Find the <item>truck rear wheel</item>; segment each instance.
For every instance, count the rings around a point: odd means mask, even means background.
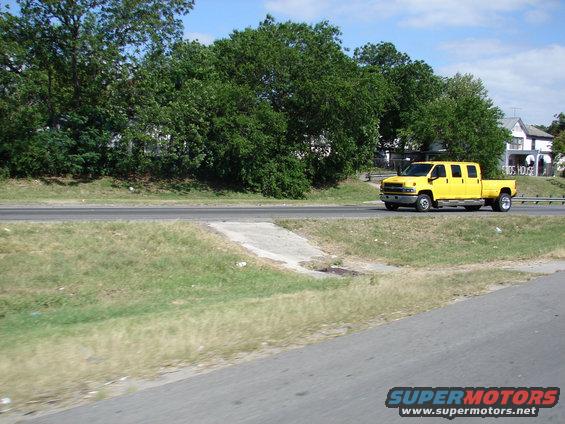
[[[426,194],[419,194],[417,198],[415,206],[417,211],[420,212],[427,212],[431,209],[432,205],[432,202],[430,197]]]
[[[510,209],[512,204],[512,200],[510,195],[506,193],[501,193],[497,199],[493,202],[492,207],[493,211],[500,212],[508,212]]]
[[[396,211],[399,207],[399,205],[393,203],[387,202],[385,202],[385,206],[387,210],[394,211]]]

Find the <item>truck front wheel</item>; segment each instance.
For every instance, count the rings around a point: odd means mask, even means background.
[[[432,202],[430,197],[426,194],[419,194],[417,198],[415,206],[417,211],[420,212],[428,212],[432,206]]]
[[[499,197],[493,202],[492,207],[493,211],[500,212],[506,212],[510,210],[512,204],[512,200],[510,195],[506,193],[501,193]]]

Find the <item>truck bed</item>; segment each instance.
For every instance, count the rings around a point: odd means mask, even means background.
[[[508,188],[512,197],[516,195],[516,180],[486,180],[482,179],[482,197],[486,199],[492,199],[497,198],[503,188]]]

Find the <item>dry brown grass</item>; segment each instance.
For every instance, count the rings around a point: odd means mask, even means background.
[[[470,296],[485,292],[492,284],[524,281],[528,279],[524,274],[506,271],[481,271],[470,273],[460,272],[429,276],[422,272],[406,272],[390,276],[363,276],[347,286],[323,291],[311,290],[275,295],[270,297],[241,299],[211,305],[202,311],[180,310],[105,320],[98,323],[89,323],[27,343],[3,348],[0,364],[4,392],[12,397],[17,407],[26,410],[26,401],[55,399],[69,399],[78,392],[84,394],[93,389],[99,388],[104,381],[123,376],[152,377],[164,366],[188,365],[202,362],[215,363],[221,358],[229,358],[238,353],[276,346],[282,347],[299,342],[306,343],[323,328],[339,327],[349,323],[352,328],[361,328],[364,322],[377,320],[383,322],[444,305],[461,296]]]
[[[325,251],[343,257],[352,257],[367,261],[380,261],[400,266],[435,267],[441,266],[446,267],[489,262],[537,259],[542,257],[563,258],[562,254],[565,247],[565,217],[536,217],[505,215],[494,216],[474,216],[417,217],[413,218],[393,216],[389,219],[339,220],[312,219],[308,220],[280,220],[280,224],[289,229],[298,232],[317,243]]]
[[[514,283],[527,280],[529,276],[515,272],[488,269],[427,271],[423,270],[406,270],[390,275],[366,275],[354,278],[314,279],[276,268],[264,261],[250,257],[243,249],[196,225],[187,223],[122,223],[6,224],[0,230],[0,373],[2,380],[0,397],[9,396],[18,410],[39,409],[44,402],[56,400],[57,405],[85,397],[92,390],[97,390],[100,397],[109,395],[103,383],[122,377],[152,378],[164,368],[202,364],[216,364],[232,359],[242,352],[252,352],[316,341],[328,334],[339,334],[373,323],[384,322],[448,304],[454,299],[487,292],[492,284]],[[371,221],[357,221],[358,229],[370,231]],[[243,269],[234,265],[242,259],[248,263]],[[395,232],[396,225],[382,223]]]

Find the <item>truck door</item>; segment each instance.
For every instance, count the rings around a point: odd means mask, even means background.
[[[450,193],[450,199],[464,199],[466,195],[465,190],[465,184],[464,179],[462,174],[461,165],[450,164],[451,172],[451,178],[449,179]]]
[[[436,165],[433,169],[430,175],[433,179],[431,183],[433,187],[434,200],[449,199],[450,194],[449,189],[449,181],[446,174],[446,170],[444,165]]]
[[[480,199],[482,195],[480,171],[476,165],[466,165],[465,170],[466,171],[465,188],[466,198],[471,199]]]

